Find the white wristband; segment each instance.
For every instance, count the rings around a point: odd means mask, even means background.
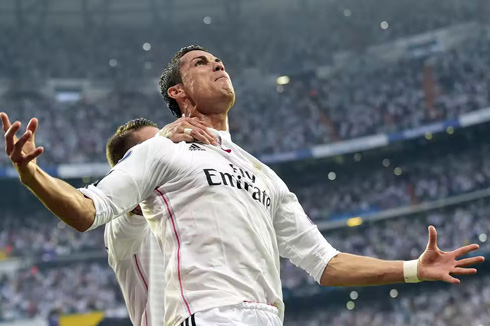
[[[410,261],[404,261],[403,264],[403,269],[404,279],[405,283],[417,283],[422,281],[418,278],[418,260],[412,260]]]

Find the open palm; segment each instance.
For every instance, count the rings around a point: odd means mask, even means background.
[[[38,121],[35,117],[29,121],[29,122],[25,131],[29,130],[31,133],[31,135],[26,141],[22,148],[22,153],[26,155],[35,151],[36,150],[35,139],[35,134],[37,130],[38,126]],[[2,112],[0,113],[0,117],[2,121],[2,125],[5,135],[12,126],[10,122],[9,118],[7,114]],[[14,143],[17,143],[19,139],[14,134],[13,139]],[[33,157],[35,158],[30,161],[36,164],[37,157]],[[20,122],[19,126],[17,129],[20,129]]]
[[[476,274],[477,270],[474,268],[469,268],[467,267],[484,261],[484,257],[480,256],[456,260],[460,257],[480,248],[477,244],[473,244],[462,247],[450,252],[444,252],[437,247],[437,233],[435,227],[429,225],[429,241],[426,249],[419,259],[418,270],[418,279],[425,281],[443,281],[455,284],[459,284],[460,280],[452,276],[455,275],[469,275]]]

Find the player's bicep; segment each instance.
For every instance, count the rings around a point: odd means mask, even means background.
[[[310,230],[316,227],[307,216],[299,203],[295,195],[291,193],[287,193],[283,198],[274,217],[274,226],[276,233],[279,248],[281,256],[289,259],[294,253],[296,246],[293,246],[304,234],[310,232]]]
[[[279,251],[282,257],[290,259],[292,263],[308,272],[318,283],[324,270],[330,259],[339,253],[327,241],[305,213],[294,194],[288,191],[283,198],[274,217],[274,226],[276,233]]]
[[[93,224],[89,229],[90,230],[107,223],[113,219],[125,213],[129,212],[132,208],[136,206],[139,201],[140,196],[138,193],[137,187],[131,177],[126,172],[118,170],[114,170],[99,182],[93,185],[80,189],[80,190],[84,195],[92,200],[95,206],[95,220]]]
[[[96,208],[95,222],[90,229],[93,229],[108,222],[113,219],[132,210],[139,203],[145,199],[160,182],[160,175],[155,174],[155,167],[160,161],[152,155],[151,147],[144,143],[132,148],[124,157],[103,179],[88,187],[80,190],[86,196],[93,200]]]

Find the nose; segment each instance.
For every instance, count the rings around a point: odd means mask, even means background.
[[[214,63],[214,67],[213,67],[215,72],[220,71],[224,71],[225,69],[223,64],[221,63],[223,62],[216,62]]]

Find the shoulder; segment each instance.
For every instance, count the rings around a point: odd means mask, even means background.
[[[134,150],[137,151],[155,153],[155,151],[170,150],[175,149],[177,144],[173,143],[171,140],[162,136],[156,135],[156,136],[145,141],[133,147]]]
[[[168,158],[178,150],[178,144],[174,144],[171,140],[161,136],[156,136],[136,145],[126,152],[122,159],[115,165],[115,168],[119,168],[122,166],[127,166],[133,164],[137,164],[139,165],[146,161],[147,162],[154,162],[160,159]]]
[[[269,176],[269,177],[273,182],[273,184],[276,189],[279,193],[285,193],[289,192],[289,190],[287,186],[280,176],[271,168],[267,165],[256,159],[259,164],[258,168],[262,170],[265,174]]]

